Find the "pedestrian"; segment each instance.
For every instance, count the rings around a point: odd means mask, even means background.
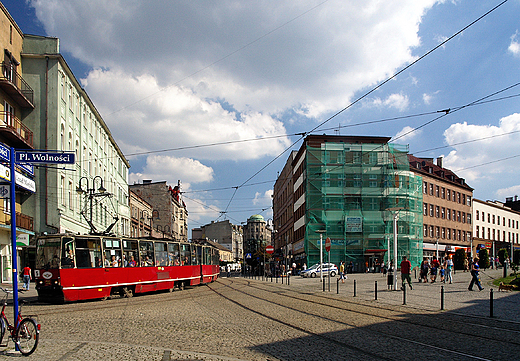
[[[428,278],[429,266],[429,260],[426,258],[424,258],[422,264],[421,262],[420,277],[420,281],[424,281],[426,283],[428,282]]]
[[[467,272],[468,270],[469,262],[468,258],[469,259],[469,257],[467,258],[464,258],[463,265],[463,272]]]
[[[448,283],[451,284],[452,284],[453,280],[452,276],[452,272],[454,264],[451,255],[448,255],[445,262],[446,276],[446,281],[450,282]]]
[[[445,283],[445,270],[443,265],[441,265],[439,271],[439,273],[441,280],[442,283]]]
[[[340,273],[340,281],[341,279],[342,283],[344,283],[345,277],[345,265],[343,261],[341,261],[339,273]]]
[[[479,274],[479,271],[478,258],[474,258],[474,260],[471,265],[471,272],[472,278],[468,288],[469,292],[473,290],[473,286],[475,283],[481,292],[484,288],[481,285]]]
[[[437,276],[438,271],[440,264],[436,257],[433,257],[430,268],[431,282],[431,283],[435,283]]]
[[[30,282],[31,278],[31,270],[29,266],[27,264],[23,269],[22,271],[24,284],[24,289],[28,291],[29,289]]]
[[[401,290],[403,290],[404,292],[405,286],[405,281],[407,281],[409,285],[410,289],[414,290],[412,285],[410,276],[411,270],[411,263],[407,258],[406,256],[403,256],[402,261],[400,265],[401,271],[402,285]]]
[[[381,271],[383,278],[386,274],[386,265],[383,259],[381,262]]]

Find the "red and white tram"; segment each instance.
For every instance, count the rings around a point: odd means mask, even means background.
[[[182,289],[187,285],[195,285],[215,281],[219,274],[219,261],[218,250],[210,246],[159,239],[140,239],[87,235],[53,234],[38,237],[35,276],[36,287],[40,301],[49,302],[65,302],[81,300],[106,298],[115,295],[130,297],[135,293],[142,293],[163,290],[172,290],[176,287]]]

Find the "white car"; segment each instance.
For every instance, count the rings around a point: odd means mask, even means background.
[[[323,263],[323,271],[320,267],[320,264],[318,263],[305,270],[301,271],[300,274],[303,277],[309,277],[313,278],[319,275],[323,272],[323,275],[328,275],[330,271],[330,277],[335,277],[338,272],[338,268],[334,264],[330,263]]]

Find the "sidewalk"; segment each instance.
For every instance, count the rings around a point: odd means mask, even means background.
[[[23,290],[23,283],[18,283],[18,289],[19,291],[18,296],[19,302],[24,301],[28,303],[33,303],[38,301],[38,295],[34,283],[31,283],[29,291]],[[12,291],[13,287],[13,283],[1,283],[1,287],[8,290]],[[13,296],[12,294],[9,294],[8,300],[8,304],[12,304]],[[2,297],[6,294],[0,291],[0,297]]]
[[[474,291],[467,291],[471,278],[470,272],[457,271],[453,276],[454,282],[450,284],[440,282],[438,277],[437,283],[419,283],[412,271],[412,279],[413,291],[406,287],[406,304],[404,305],[403,291],[400,290],[401,284],[400,274],[397,275],[397,291],[389,289],[387,285],[387,277],[373,273],[359,273],[349,274],[345,283],[337,282],[339,277],[331,277],[329,290],[328,277],[324,277],[325,287],[324,294],[357,302],[365,303],[384,304],[430,311],[441,311],[462,314],[469,316],[489,317],[491,313],[491,295],[493,299],[493,318],[520,323],[520,314],[517,310],[520,303],[520,291],[499,292],[497,286],[493,285],[492,280],[503,277],[503,269],[489,269],[481,272],[481,279],[484,290],[479,292],[475,285]],[[288,284],[284,279],[284,285],[298,292],[304,292],[323,293],[323,285],[319,278],[303,278],[299,276],[291,276]],[[354,297],[354,280],[356,285],[356,297]],[[377,283],[377,301],[376,298],[376,281]],[[271,282],[270,277],[266,282]]]

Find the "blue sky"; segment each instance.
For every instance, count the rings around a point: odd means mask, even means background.
[[[474,198],[503,200],[509,196],[520,195],[520,184],[517,165],[520,158],[520,48],[520,0],[510,0],[488,13],[503,1],[435,0],[341,1],[337,0],[257,2],[225,1],[165,1],[112,0],[26,1],[2,1],[25,33],[59,37],[62,54],[96,105],[131,164],[130,183],[150,179],[174,184],[181,180],[189,213],[189,229],[226,217],[234,223],[243,222],[254,213],[272,218],[270,197],[275,178],[288,157],[286,152],[262,171],[256,174],[299,138],[293,134],[310,131],[358,99],[362,99],[317,129],[314,133],[392,136],[398,144],[408,144],[412,154],[421,157],[444,157],[444,165],[466,179],[474,189]],[[368,92],[416,60],[414,64],[365,97]],[[465,27],[464,31],[425,57],[419,58]],[[352,125],[386,119],[394,120],[358,126]],[[450,113],[436,120],[442,113],[434,113],[450,108]],[[496,93],[481,104],[472,103]],[[216,146],[202,146],[222,142],[232,142]]]

